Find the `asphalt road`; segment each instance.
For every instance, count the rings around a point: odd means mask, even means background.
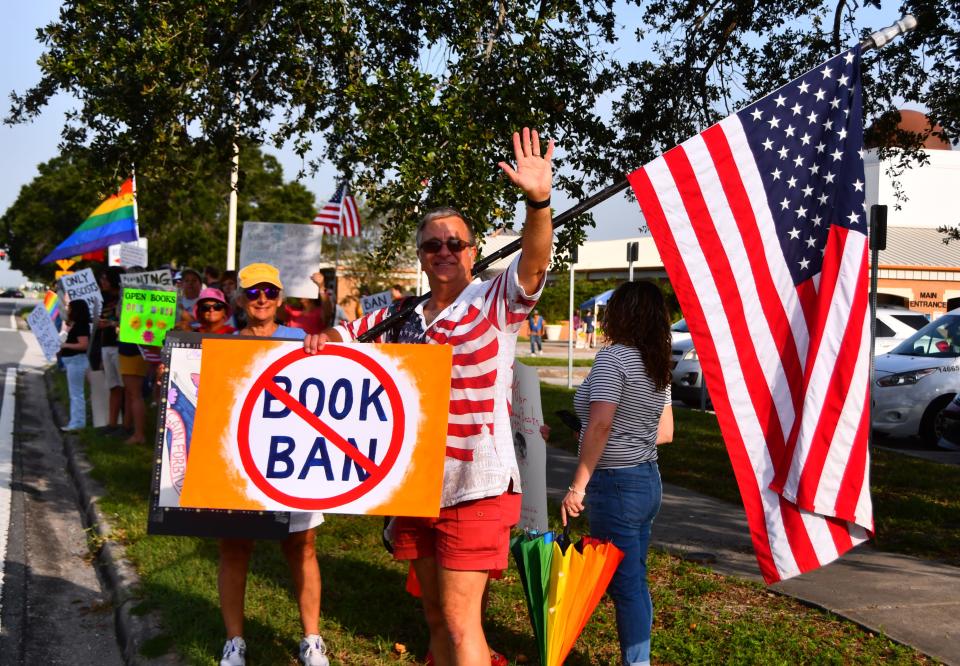
[[[31,335],[17,331],[13,314],[33,303],[23,300],[0,299],[0,491],[0,553],[3,565],[0,581],[0,666],[44,665],[110,666],[123,664],[114,631],[112,609],[92,564],[75,492],[67,474],[60,436],[47,400],[23,400],[24,396],[46,395],[42,375],[43,359]]]

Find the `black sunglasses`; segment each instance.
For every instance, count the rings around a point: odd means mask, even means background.
[[[198,305],[198,312],[218,311],[216,312],[222,311],[226,308],[225,304],[221,302],[214,301],[209,303],[203,303]]]
[[[273,300],[277,299],[280,293],[280,288],[273,286],[268,286],[266,287],[256,287],[246,288],[243,290],[246,297],[249,301],[256,301],[262,292],[268,300]]]
[[[438,253],[445,244],[447,248],[452,254],[457,254],[461,252],[465,249],[474,245],[473,243],[456,238],[448,238],[445,242],[438,239],[430,239],[420,244],[419,249],[429,254]]]

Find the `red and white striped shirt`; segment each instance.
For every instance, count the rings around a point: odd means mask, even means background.
[[[423,317],[423,304],[418,305],[411,318],[420,325],[425,343],[454,345],[445,467],[441,504],[445,507],[471,500],[503,494],[513,483],[513,491],[520,492],[520,477],[514,450],[508,408],[517,335],[522,323],[534,307],[543,289],[542,282],[534,294],[526,294],[519,282],[517,271],[519,254],[504,272],[493,279],[469,284],[451,305],[444,309],[428,326]],[[352,341],[385,318],[390,313],[385,307],[337,328],[344,341]]]

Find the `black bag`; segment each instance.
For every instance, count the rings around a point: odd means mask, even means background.
[[[103,369],[102,362],[102,329],[91,322],[93,330],[90,337],[87,352],[90,370],[95,372]]]

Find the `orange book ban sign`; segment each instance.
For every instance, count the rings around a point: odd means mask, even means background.
[[[305,355],[300,342],[240,338],[203,340],[197,410],[180,507],[246,510],[325,511],[335,513],[428,516],[438,515],[445,453],[452,348],[444,345],[406,345],[328,344],[320,354]]]

